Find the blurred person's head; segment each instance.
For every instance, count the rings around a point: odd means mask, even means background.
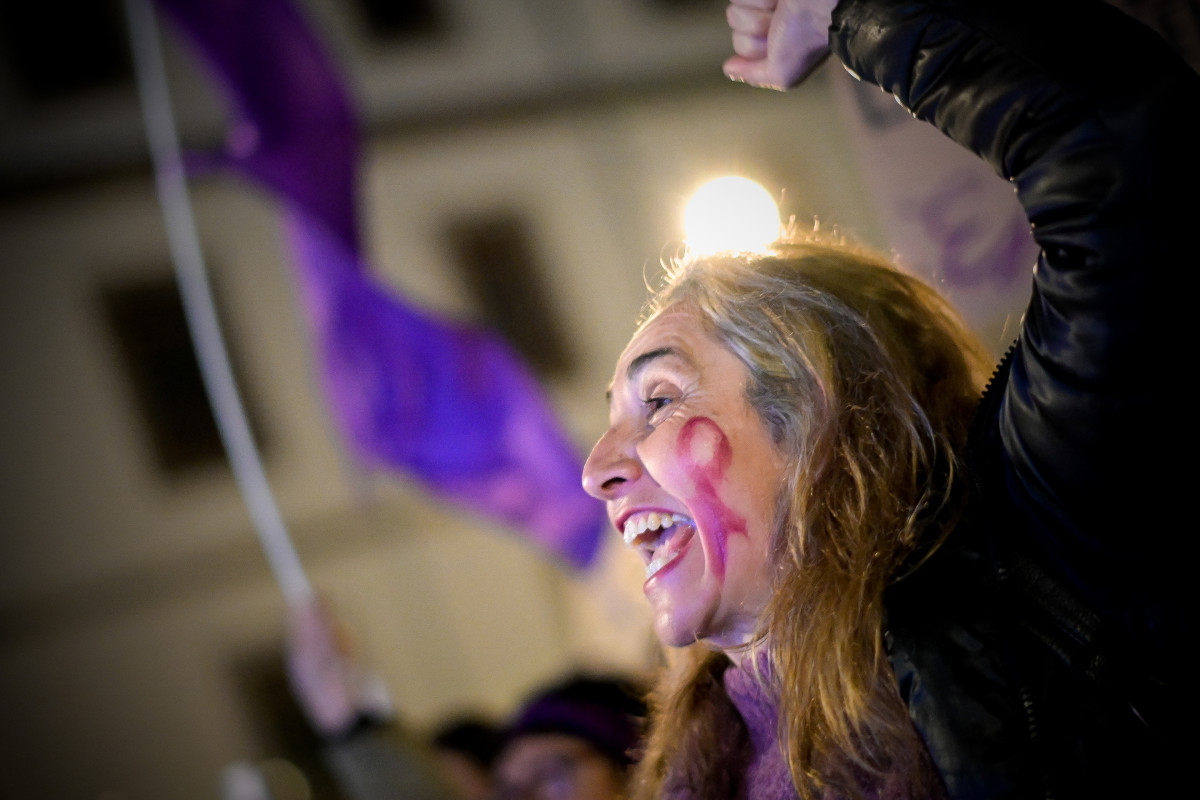
[[[493,793],[491,773],[501,742],[501,733],[498,727],[486,719],[474,716],[463,716],[448,721],[432,733],[431,741],[436,759],[445,778],[457,796],[463,800],[489,800]]]
[[[495,796],[501,800],[613,800],[624,797],[630,770],[638,751],[646,709],[642,688],[628,678],[576,675],[537,692],[524,703],[504,731],[502,747],[494,765]]]

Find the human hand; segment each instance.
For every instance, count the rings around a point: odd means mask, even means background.
[[[315,598],[294,603],[289,610],[285,660],[288,676],[295,698],[316,731],[324,737],[335,737],[346,732],[364,715],[382,717],[390,714],[390,702],[377,677],[365,670],[357,658],[349,632],[325,604]]]
[[[799,83],[815,69],[829,53],[829,30],[837,0],[732,0],[725,13],[732,32],[732,44],[736,54],[724,63],[723,70],[729,78],[756,86],[784,90]]]

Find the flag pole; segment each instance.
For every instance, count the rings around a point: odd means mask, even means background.
[[[229,460],[268,562],[287,601],[293,606],[312,599],[313,591],[276,504],[252,436],[221,333],[191,207],[184,164],[174,120],[155,16],[149,0],[124,0],[137,81],[159,199],[176,276],[203,379]]]

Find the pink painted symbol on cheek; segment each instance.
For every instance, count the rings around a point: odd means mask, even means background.
[[[716,559],[714,569],[718,578],[724,578],[729,536],[735,534],[747,535],[745,519],[727,506],[717,492],[732,459],[732,449],[727,438],[717,424],[705,417],[691,418],[682,428],[678,441],[678,456],[691,474],[696,493],[695,508],[697,528],[711,538]]]

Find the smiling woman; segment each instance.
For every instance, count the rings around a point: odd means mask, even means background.
[[[1200,183],[1199,126],[1183,109],[1200,104],[1200,78],[1159,41],[1101,2],[1065,0],[1052,8],[1032,0],[734,0],[728,12],[737,56],[725,64],[730,76],[772,87],[794,83],[830,54],[988,161],[1016,187],[1040,251],[1021,335],[984,389],[990,358],[936,291],[873,254],[831,238],[790,234],[763,252],[693,253],[670,265],[633,339],[618,359],[609,397],[609,427],[586,461],[584,483],[646,565],[644,588],[662,643],[682,650],[662,678],[633,791],[636,798],[887,798],[1167,796],[1184,764],[1183,643],[1191,640],[1172,516],[1186,514],[1183,472],[1147,467],[1171,462],[1171,436],[1147,435],[1147,424],[1175,405],[1176,342],[1190,341],[1177,265],[1194,261],[1185,197]]]
[[[770,581],[765,557],[771,536],[774,498],[783,463],[763,422],[746,401],[747,367],[705,330],[696,315],[680,309],[657,316],[637,334],[619,361],[611,392],[609,429],[593,451],[584,469],[585,488],[607,501],[611,520],[646,562],[645,592],[653,609],[656,630],[664,643],[678,647],[702,639],[732,649],[750,642],[769,596]]]
[[[983,351],[936,293],[868,252],[814,239],[778,243],[771,254],[702,256],[675,263],[648,310],[648,316],[618,361],[610,395],[610,427],[594,448],[583,470],[585,488],[606,501],[611,520],[647,563],[645,589],[662,643],[676,648],[700,642],[698,676],[733,663],[735,675],[782,675],[781,697],[799,708],[797,737],[804,747],[828,747],[839,730],[850,734],[836,746],[851,751],[860,732],[855,708],[887,723],[870,735],[888,737],[888,758],[903,764],[922,764],[923,754],[897,696],[879,643],[884,585],[911,555],[934,546],[941,529],[925,530],[926,520],[954,514],[965,496],[962,472],[951,477],[947,465],[956,463],[984,374]],[[912,772],[915,797],[928,790],[933,772],[921,767]],[[768,727],[748,735],[772,735],[774,719],[763,717]],[[768,750],[766,760],[782,771],[778,754]],[[744,719],[757,716],[748,708],[738,709]]]

